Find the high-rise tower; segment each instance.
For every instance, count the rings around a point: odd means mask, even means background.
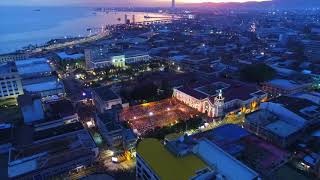
[[[175,6],[175,0],[172,0],[172,9],[175,9],[176,4]]]

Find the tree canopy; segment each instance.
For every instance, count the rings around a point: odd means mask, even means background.
[[[240,75],[241,79],[246,81],[259,83],[262,82],[270,80],[274,77],[276,73],[274,69],[267,65],[263,63],[259,64],[248,65],[240,70]]]

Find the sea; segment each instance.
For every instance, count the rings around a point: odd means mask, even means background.
[[[163,14],[139,12],[97,11],[95,8],[79,7],[14,7],[11,6],[7,7],[0,7],[0,54],[13,52],[29,45],[42,45],[52,39],[72,37],[83,37],[100,31],[102,27],[107,25],[122,24],[124,23],[126,14],[131,21],[134,14],[135,16],[135,21],[140,22],[146,20],[144,16],[163,17],[167,16]]]

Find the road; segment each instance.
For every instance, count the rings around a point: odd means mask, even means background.
[[[83,38],[75,40],[62,43],[55,44],[44,47],[40,47],[35,49],[30,52],[32,54],[40,53],[45,50],[48,51],[65,48],[65,47],[74,46],[79,44],[86,43],[94,41],[96,41],[110,35],[110,32],[108,31],[106,31],[95,35]]]

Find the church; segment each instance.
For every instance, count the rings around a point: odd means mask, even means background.
[[[184,103],[189,106],[196,109],[200,112],[204,113],[213,118],[221,117],[227,114],[232,112],[237,113],[244,109],[250,109],[254,108],[259,102],[264,101],[267,97],[267,93],[264,92],[258,89],[256,85],[249,84],[242,82],[232,80],[220,79],[219,80],[213,81],[209,83],[200,83],[196,84],[177,87],[173,89],[173,97]]]

